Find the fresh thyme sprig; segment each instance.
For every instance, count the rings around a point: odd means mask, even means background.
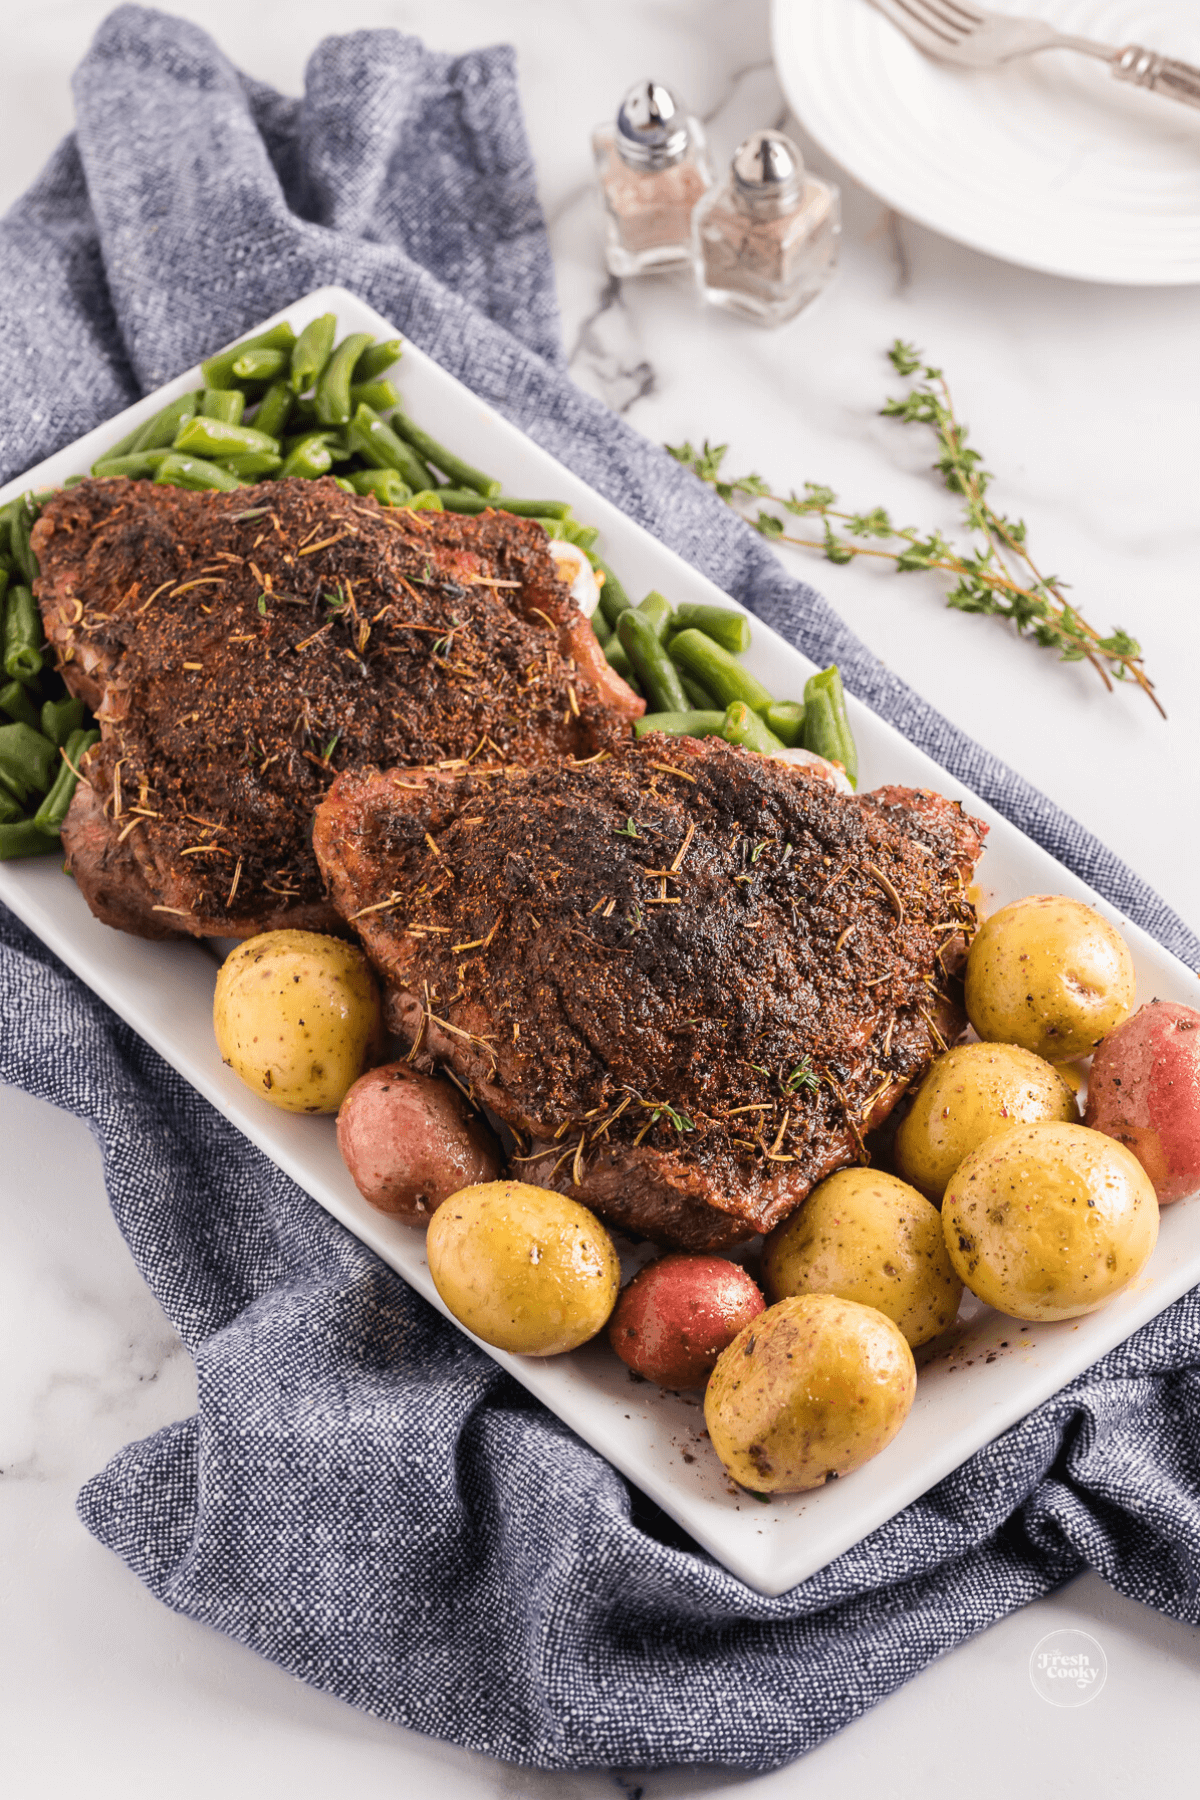
[[[831,562],[845,564],[862,555],[890,560],[900,574],[935,569],[956,578],[946,595],[946,605],[963,612],[1002,617],[1041,647],[1057,650],[1062,661],[1089,661],[1111,692],[1113,679],[1135,681],[1165,718],[1165,712],[1142,665],[1141,645],[1122,628],[1101,636],[1065,597],[1066,583],[1056,576],[1044,576],[1028,551],[1026,523],[997,511],[986,497],[993,478],[956,415],[946,377],[913,346],[897,339],[887,354],[895,372],[914,383],[904,395],[886,401],[881,414],[933,429],[938,452],[934,465],[948,490],[962,498],[964,523],[977,538],[966,550],[955,546],[938,531],[923,534],[911,526],[898,526],[881,505],[864,512],[842,511],[832,488],[813,482],[804,482],[802,494],[777,495],[757,473],[732,479],[722,472],[728,445],[667,445],[667,449],[768,539],[822,552]],[[782,514],[819,519],[824,533],[819,539],[789,534]],[[746,511],[755,500],[777,510]]]

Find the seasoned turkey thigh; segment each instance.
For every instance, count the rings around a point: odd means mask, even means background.
[[[845,798],[816,777],[722,743],[649,737],[596,758],[523,771],[508,766],[346,773],[318,810],[313,844],[338,913],[353,926],[386,982],[391,1021],[421,1066],[443,1063],[519,1136],[515,1173],[579,1198],[613,1223],[670,1244],[699,1248],[734,1243],[776,1224],[827,1173],[862,1156],[864,1134],[964,1025],[959,974],[976,920],[966,890],[986,829],[938,794],[896,788]]]

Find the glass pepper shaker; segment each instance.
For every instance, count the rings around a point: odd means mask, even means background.
[[[836,186],[806,173],[800,149],[781,132],[763,129],[750,135],[736,151],[727,179],[702,199],[693,218],[693,257],[698,284],[705,301],[773,326],[794,317],[825,285],[834,271],[840,228],[840,195]]]
[[[688,264],[691,256],[691,225],[694,206],[713,183],[702,129],[663,84],[648,80],[637,83],[626,93],[615,122],[602,124],[593,133],[593,153],[607,215],[606,261],[612,275],[627,276]]]

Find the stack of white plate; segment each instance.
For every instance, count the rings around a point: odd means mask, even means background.
[[[853,176],[906,216],[982,251],[1038,270],[1095,281],[1148,285],[1200,283],[1200,111],[1115,81],[1101,62],[1072,52],[1046,51],[988,71],[955,68],[928,60],[868,0],[773,0],[774,47],[779,76],[796,115],[815,140]],[[1121,46],[1133,43],[1200,65],[1200,0],[990,0],[991,10],[1041,18],[1062,30]]]

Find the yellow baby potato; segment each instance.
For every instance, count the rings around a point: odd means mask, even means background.
[[[258,935],[241,944],[221,966],[214,999],[214,1027],[221,1058],[255,1091],[275,1106],[296,1113],[336,1113],[349,1088],[383,1052],[381,1003],[373,974],[361,950],[339,939],[300,930],[281,930]]]
[[[720,1356],[705,1392],[705,1420],[713,1448],[732,1478],[757,1492],[794,1492],[821,1486],[829,1477],[846,1475],[886,1448],[908,1415],[915,1394],[916,1372],[911,1350],[897,1326],[877,1310],[826,1293],[786,1297],[747,1325]]]
[[[1145,1266],[1158,1240],[1159,1210],[1152,1182],[1130,1151],[1105,1135],[1075,1123],[1045,1123],[1013,1127],[987,1140],[961,1164],[948,1186],[941,1215],[950,1258],[963,1281],[982,1301],[1013,1317],[1041,1321],[1075,1317],[1098,1309],[1129,1285]]]
[[[1131,955],[1122,938],[1098,912],[1078,900],[1052,895],[1034,895],[1004,907],[985,922],[972,944],[966,971],[965,996],[967,1014],[978,1035],[987,1041],[1015,1044],[1055,1063],[1090,1054],[1102,1038],[1126,1018],[1134,1005],[1136,981]]]
[[[438,1293],[455,1318],[484,1342],[512,1353],[546,1356],[567,1352],[596,1335],[606,1323],[617,1301],[621,1271],[611,1237],[593,1213],[565,1195],[517,1181],[495,1181],[467,1187],[446,1199],[433,1214],[426,1239],[429,1268]]]
[[[868,1167],[838,1171],[815,1188],[798,1211],[778,1226],[765,1239],[762,1268],[769,1299],[804,1293],[825,1293],[877,1309],[897,1325],[911,1347],[927,1343],[954,1322],[963,1288],[947,1254],[940,1218],[934,1205],[904,1182]]]
[[[1078,1122],[1078,1109],[1070,1085],[1051,1064],[1014,1044],[970,1043],[955,1047],[935,1060],[917,1091],[912,1107],[899,1126],[894,1142],[894,1158],[900,1175],[936,1204],[940,1204],[948,1181],[963,1158],[990,1136],[1015,1124],[1044,1121]]]

